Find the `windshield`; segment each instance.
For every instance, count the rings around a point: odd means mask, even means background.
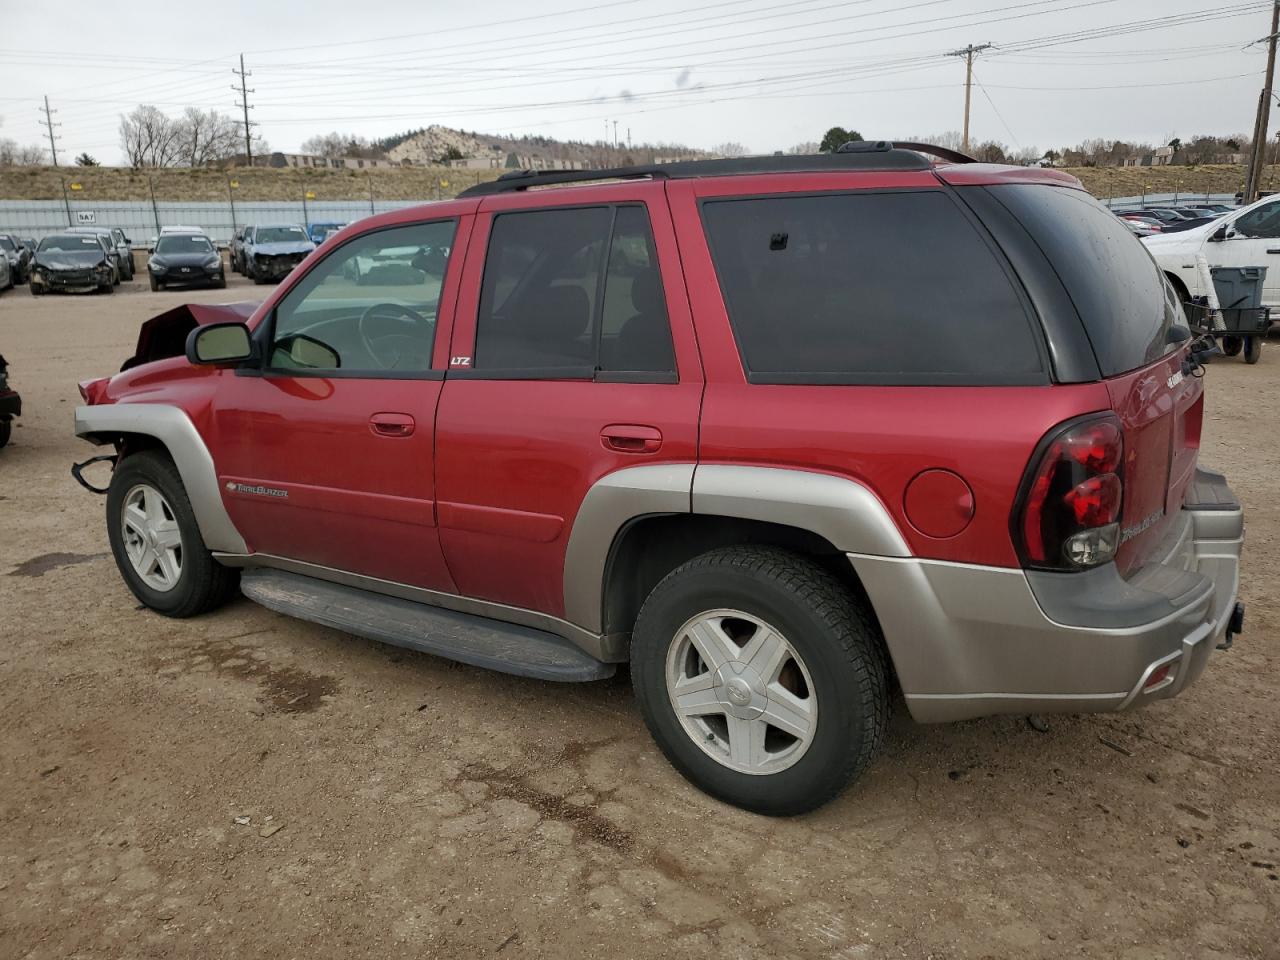
[[[81,235],[56,235],[48,237],[41,241],[39,251],[102,252],[103,248],[97,237]]]
[[[159,238],[155,251],[158,254],[205,253],[213,253],[214,249],[207,237],[196,235],[189,235],[177,236],[172,235]]]
[[[255,243],[300,242],[307,239],[301,227],[294,226],[290,227],[266,227],[258,229],[254,239]]]
[[[9,251],[14,251],[16,247],[12,240],[4,236],[0,236],[0,248]]]

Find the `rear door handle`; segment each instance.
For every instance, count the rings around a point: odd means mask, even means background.
[[[628,424],[612,424],[603,428],[601,432],[602,445],[607,449],[618,452],[637,454],[648,454],[658,452],[662,443],[662,433],[656,428],[651,426]]]
[[[373,433],[379,437],[402,438],[411,436],[414,432],[416,424],[414,418],[408,414],[387,412],[389,413],[376,413],[370,417],[370,426]]]

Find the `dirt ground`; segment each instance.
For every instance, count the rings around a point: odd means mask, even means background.
[[[109,373],[130,353],[139,322],[179,301],[259,298],[262,293],[235,277],[232,291],[151,293],[135,282],[110,295],[32,299],[24,289],[0,295],[0,346],[26,407],[0,465],[0,958],[291,957],[805,958],[1280,958],[1280,608],[1278,601],[1280,338],[1255,368],[1233,359],[1211,365],[1202,461],[1226,469],[1249,514],[1241,593],[1248,606],[1247,633],[1183,697],[1131,714],[1054,718],[1046,734],[1013,717],[938,727],[915,726],[899,703],[885,750],[863,781],[820,812],[793,820],[770,820],[725,807],[685,784],[648,740],[624,676],[603,684],[566,686],[515,679],[376,644],[276,615],[243,599],[209,616],[177,623],[140,609],[117,575],[106,544],[102,500],[76,486],[67,467],[92,451],[71,434],[76,380]]]

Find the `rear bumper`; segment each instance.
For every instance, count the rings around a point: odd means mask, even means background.
[[[1089,712],[1125,709],[1177,695],[1203,672],[1212,650],[1224,636],[1236,605],[1239,557],[1243,538],[1243,512],[1222,476],[1201,469],[1156,559],[1125,581],[1111,564],[1083,574],[1056,574],[904,558],[849,555],[876,609],[912,716],[923,722],[943,722],[1001,713]]]

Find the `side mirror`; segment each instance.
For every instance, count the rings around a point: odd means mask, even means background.
[[[1227,225],[1223,225],[1216,230],[1210,237],[1209,240],[1213,242],[1222,242],[1228,238],[1228,229]]]
[[[235,363],[251,359],[253,351],[249,330],[243,323],[228,322],[196,327],[188,336],[185,347],[186,358],[193,364],[206,365]]]
[[[282,339],[276,342],[272,357],[272,366],[278,368],[288,368],[330,370],[340,369],[341,361],[338,353],[330,346],[318,340],[303,334],[297,334]]]

